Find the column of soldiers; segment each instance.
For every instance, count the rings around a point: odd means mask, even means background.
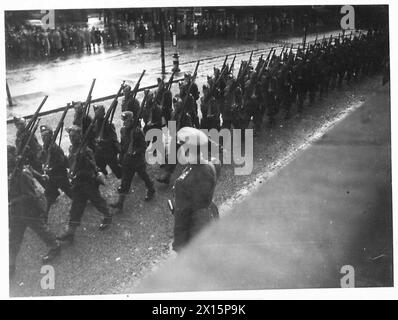
[[[292,115],[292,105],[296,103],[298,112],[302,113],[308,96],[309,106],[313,105],[317,94],[321,98],[327,95],[329,90],[341,87],[344,80],[349,83],[354,79],[381,71],[388,60],[388,34],[370,31],[360,36],[324,39],[295,50],[291,47],[278,53],[272,48],[265,60],[262,55],[257,64],[252,63],[252,55],[248,61],[243,61],[237,74],[233,74],[235,57],[230,66],[225,61],[221,69],[214,68],[214,75],[207,78],[201,99],[196,81],[199,61],[193,74],[185,74],[183,81],[179,83],[179,93],[173,97],[171,91],[174,73],[168,82],[158,78],[158,88],[153,92],[146,90],[142,102],[136,96],[144,71],[133,89],[123,82],[107,111],[103,105],[93,105],[94,117],[89,116],[90,103],[94,80],[85,102],[74,103],[75,112],[73,125],[67,129],[70,141],[69,153],[67,157],[56,141],[61,133],[68,106],[54,132],[47,124],[39,127],[44,146],[39,145],[34,133],[38,126],[38,115],[41,105],[28,124],[24,119],[14,119],[17,130],[16,147],[8,146],[10,205],[10,271],[15,270],[15,261],[26,227],[31,227],[52,248],[42,260],[46,263],[59,255],[61,242],[73,243],[76,230],[80,223],[88,200],[104,217],[98,229],[105,231],[112,223],[111,207],[116,209],[115,214],[121,213],[135,173],[144,181],[147,190],[145,200],[150,201],[155,195],[154,184],[146,169],[145,155],[149,142],[145,141],[145,133],[152,128],[163,128],[171,120],[176,121],[177,131],[186,127],[211,129],[232,128],[247,129],[252,120],[256,135],[262,130],[265,114],[271,126],[275,125],[277,115],[281,112],[286,119]],[[67,231],[56,238],[48,229],[47,221],[49,213],[59,194],[60,189],[72,200]],[[209,164],[196,172],[208,172],[195,185],[191,201],[195,206],[182,205],[190,216],[202,208],[196,198],[206,198],[204,206],[208,207],[213,195],[216,176],[213,165]],[[108,175],[107,166],[121,182],[116,203],[108,204],[100,192],[99,186],[105,183],[104,176]],[[189,170],[179,178],[175,192],[175,208],[181,208],[179,201],[186,201],[188,186],[196,169]],[[185,228],[191,228],[190,223],[182,213],[176,214],[175,239],[180,239],[174,246],[179,249],[189,241]],[[112,120],[120,94],[124,96],[121,104],[123,125],[120,130],[120,143]],[[162,166],[164,173],[156,179],[161,183],[169,183],[177,164],[167,163]],[[40,205],[34,196],[34,177],[45,190],[46,206]],[[206,194],[199,192],[202,184]],[[183,191],[184,197],[177,193]],[[32,201],[38,204],[32,207]]]

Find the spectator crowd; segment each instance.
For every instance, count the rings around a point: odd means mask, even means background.
[[[119,21],[115,23],[109,23],[103,30],[85,25],[64,25],[46,30],[39,26],[26,25],[18,26],[11,26],[6,23],[6,53],[8,61],[28,61],[37,60],[48,57],[54,57],[71,53],[96,52],[103,48],[113,48],[127,45],[144,46],[145,42],[158,41],[160,36],[160,21],[140,20],[134,21]],[[276,35],[298,32],[302,32],[303,26],[303,18],[290,16],[284,12],[278,16],[265,16],[261,18],[246,17],[239,19],[230,17],[224,18],[207,18],[203,16],[186,18],[170,19],[166,21],[165,32],[165,40],[171,40],[173,33],[176,33],[179,39],[205,39],[214,38],[239,39],[259,41],[265,41]],[[323,21],[319,19],[310,23],[314,25],[322,25]]]

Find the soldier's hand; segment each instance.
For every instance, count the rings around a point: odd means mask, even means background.
[[[97,175],[97,180],[99,184],[105,185],[105,176],[102,172],[98,172]]]

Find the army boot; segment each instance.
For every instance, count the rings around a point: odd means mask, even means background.
[[[126,196],[125,194],[119,194],[118,199],[116,202],[110,204],[110,207],[117,209],[116,213],[119,214],[123,213],[123,206]]]
[[[102,231],[103,231],[109,228],[112,222],[112,216],[111,215],[104,217],[104,218],[102,222],[99,227],[99,230]]]
[[[156,179],[159,182],[165,184],[169,184],[170,182],[171,174],[170,172],[166,172],[164,175]]]
[[[62,242],[67,242],[71,244],[73,244],[74,240],[75,233],[77,228],[77,226],[73,225],[69,225],[68,229],[65,233],[61,235],[56,237],[56,239]]]
[[[152,200],[155,194],[155,190],[152,185],[152,188],[148,188],[146,194],[144,201],[145,199],[145,201],[149,201]]]
[[[46,264],[50,262],[60,254],[61,250],[61,246],[57,243],[57,245],[49,250],[48,252],[42,259],[43,264]]]

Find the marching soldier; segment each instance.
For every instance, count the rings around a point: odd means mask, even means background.
[[[118,209],[117,213],[122,213],[125,199],[130,190],[133,177],[137,173],[145,183],[147,190],[145,198],[145,201],[149,201],[154,197],[155,191],[153,183],[146,170],[145,154],[147,146],[144,134],[140,126],[139,121],[135,121],[134,114],[130,111],[126,111],[122,113],[123,126],[120,131],[121,135],[121,148],[120,159],[122,166],[122,176],[121,185],[118,190],[119,194],[118,199],[115,203],[111,204],[112,207]]]
[[[193,123],[191,115],[187,110],[183,108],[183,103],[179,95],[176,95],[173,99],[174,106],[174,110],[172,114],[172,121],[176,121],[176,128],[188,127],[192,127]],[[172,164],[173,163],[168,163],[163,166],[165,173],[155,180],[161,183],[168,184],[170,183],[170,179],[177,165],[176,163]],[[175,143],[172,139],[171,144]],[[170,138],[175,139],[175,136]],[[178,151],[178,144],[177,149]]]
[[[189,114],[193,122],[194,127],[199,128],[199,123],[197,103],[196,101],[199,99],[199,91],[195,81],[192,85],[189,93],[187,92],[189,87],[192,80],[192,76],[188,73],[187,72],[184,76],[184,82],[180,82],[179,84],[180,92],[180,97],[182,100],[187,99],[185,107]]]
[[[86,113],[83,103],[79,101],[80,102],[75,102],[73,107],[75,112],[74,115],[73,125],[79,126],[80,127],[82,131],[82,135],[84,135],[89,127],[90,127],[90,125],[93,121],[92,117]],[[88,146],[91,150],[95,151],[95,135],[94,131],[89,132],[88,141]]]
[[[47,223],[48,215],[52,205],[53,205],[60,194],[58,190],[62,190],[71,200],[72,196],[71,186],[67,174],[67,168],[69,167],[68,160],[61,148],[55,143],[51,147],[50,145],[53,135],[52,129],[47,125],[42,125],[40,128],[41,137],[43,142],[43,148],[41,154],[41,159],[44,164],[49,157],[48,167],[44,167],[45,177],[45,194],[47,202],[47,206],[44,218]]]
[[[174,206],[173,212],[174,214],[174,233],[173,250],[178,252],[184,247],[207,225],[214,219],[218,219],[218,210],[213,201],[214,192],[220,168],[211,162],[203,158],[199,150],[196,155],[190,153],[187,158],[188,164],[181,175],[177,178],[173,186]],[[180,143],[189,143],[199,149],[200,145],[208,145],[208,139],[206,135],[199,130],[188,127],[184,127],[178,131],[177,138]],[[189,141],[185,142],[187,137],[189,137]]]
[[[94,128],[94,132],[96,140],[95,156],[95,160],[98,167],[101,172],[107,175],[106,166],[109,166],[114,174],[118,179],[121,179],[122,173],[121,167],[118,161],[118,155],[120,152],[120,145],[117,138],[116,130],[114,124],[107,121],[105,121],[105,109],[103,105],[94,105],[93,108],[94,109],[96,122]]]
[[[162,127],[162,109],[154,97],[153,93],[149,92],[147,98],[146,105],[146,109],[145,107],[143,118],[145,125],[143,130],[145,134],[149,130],[154,128],[159,129],[163,128]]]
[[[41,151],[41,147],[37,140],[37,139],[34,135],[29,143],[28,150],[26,154],[26,162],[35,170],[40,173],[43,173],[42,168],[42,164],[40,161],[39,156]],[[30,134],[26,127],[26,122],[24,118],[20,118],[14,117],[14,123],[17,130],[16,137],[15,145],[17,150],[21,150],[23,145],[25,144]]]
[[[130,85],[125,85],[123,90],[124,96],[121,107],[122,107],[122,112],[127,111],[133,112],[133,114],[138,114],[138,110],[140,109],[140,102],[134,96],[133,98],[131,87]]]
[[[42,259],[43,264],[48,263],[60,254],[61,248],[54,235],[49,231],[48,227],[42,218],[46,209],[44,200],[38,184],[33,177],[32,173],[26,168],[17,169],[13,175],[17,162],[16,148],[13,146],[7,146],[7,164],[9,179],[8,184],[9,228],[10,249],[9,254],[9,263],[10,279],[14,275],[16,267],[16,260],[21,244],[23,240],[25,231],[28,227],[34,231],[39,237],[50,249],[46,255]]]
[[[101,180],[101,174],[96,164],[93,151],[88,147],[84,145],[82,137],[82,130],[79,126],[73,125],[67,129],[71,144],[68,158],[71,168],[70,172],[72,183],[72,202],[68,225],[68,229],[65,233],[58,237],[59,240],[73,243],[76,230],[80,224],[88,199],[96,209],[103,214],[104,217],[99,227],[100,231],[107,229],[110,225],[112,221],[112,217],[109,211],[106,201],[101,195],[99,189],[99,184],[104,184]]]
[[[211,96],[209,87],[205,85],[203,87],[203,96],[200,100],[200,105],[202,116],[201,123],[200,127],[204,129],[215,129],[220,130],[220,110],[219,105],[216,100],[215,97]]]

